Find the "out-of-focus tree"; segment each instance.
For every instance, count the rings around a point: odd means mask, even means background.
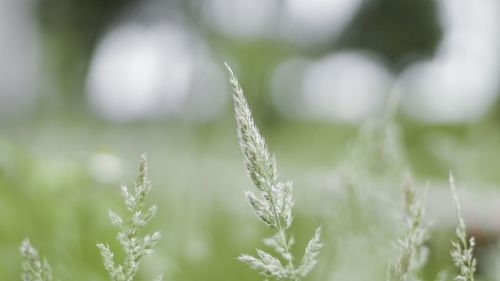
[[[43,37],[44,57],[44,66],[51,72],[50,77],[43,77],[50,80],[53,75],[56,81],[50,81],[54,91],[59,94],[56,99],[51,99],[50,103],[62,99],[63,103],[74,101],[78,102],[82,94],[83,80],[86,73],[91,54],[99,37],[109,24],[122,14],[127,6],[133,4],[137,0],[87,0],[83,1],[75,0],[42,0],[39,4],[39,13],[40,29]]]
[[[416,1],[400,0],[370,0],[364,2],[359,13],[356,14],[350,26],[345,30],[338,43],[341,48],[358,48],[367,49],[382,55],[387,61],[389,67],[395,70],[400,70],[416,59],[432,56],[441,37],[441,32],[437,10],[437,1],[429,0]]]

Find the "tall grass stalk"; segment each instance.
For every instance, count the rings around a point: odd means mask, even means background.
[[[451,255],[455,265],[459,270],[460,273],[455,277],[455,280],[460,281],[474,281],[474,274],[476,270],[477,261],[473,254],[475,243],[474,237],[467,239],[466,234],[466,225],[461,213],[461,207],[456,190],[455,181],[453,176],[450,172],[449,177],[449,182],[451,190],[453,194],[457,214],[458,224],[455,233],[459,241],[451,241],[453,248]]]
[[[407,177],[405,185],[405,196],[404,215],[405,233],[397,242],[399,254],[396,260],[389,266],[388,281],[416,281],[420,280],[417,275],[420,270],[427,260],[428,253],[428,249],[425,245],[425,242],[428,238],[428,223],[425,222],[425,200],[427,193],[427,188],[422,198],[417,198],[417,193],[409,177]]]
[[[277,252],[280,257],[275,256],[262,250],[257,250],[257,256],[244,254],[239,257],[240,260],[259,272],[266,277],[270,277],[279,280],[291,280],[296,281],[305,277],[315,266],[322,244],[320,239],[321,227],[317,228],[313,236],[307,245],[300,263],[296,264],[294,257],[290,251],[294,241],[293,237],[288,233],[293,221],[292,210],[294,203],[292,182],[288,181],[284,182],[279,181],[276,159],[268,150],[267,146],[254,121],[242,89],[230,66],[226,63],[225,65],[230,75],[230,83],[233,89],[233,100],[239,143],[249,175],[258,192],[246,191],[245,194],[257,217],[276,233],[273,236],[264,240],[264,244]]]
[[[24,281],[52,281],[52,271],[47,259],[40,257],[37,250],[32,246],[31,242],[26,238],[22,243],[20,249],[21,255],[23,259],[22,266],[22,270],[21,279]]]
[[[112,281],[133,281],[139,268],[140,262],[143,257],[152,253],[154,247],[161,237],[160,232],[156,231],[141,237],[140,232],[156,214],[158,206],[154,205],[147,207],[145,199],[151,189],[151,183],[148,176],[148,168],[146,156],[142,155],[139,167],[139,174],[135,182],[132,194],[126,186],[122,186],[121,192],[128,210],[128,215],[123,219],[121,216],[110,210],[109,214],[112,224],[120,228],[116,238],[125,254],[125,258],[121,263],[117,264],[114,259],[114,254],[108,244],[100,243],[97,244],[103,259],[104,265]],[[153,280],[160,281],[164,278],[160,275]]]
[[[156,205],[146,206],[145,198],[151,189],[151,183],[148,176],[148,168],[146,156],[142,155],[139,167],[139,174],[135,182],[134,188],[131,194],[126,186],[122,186],[121,192],[129,213],[124,220],[121,216],[110,210],[109,214],[112,224],[119,228],[117,239],[125,254],[124,260],[118,265],[114,259],[115,255],[108,244],[98,243],[97,245],[103,259],[104,266],[112,281],[133,281],[139,268],[140,262],[143,257],[152,253],[154,247],[161,237],[160,232],[156,231],[141,237],[140,232],[156,214],[157,210]],[[22,269],[22,281],[51,281],[52,277],[51,268],[46,259],[41,260],[36,249],[31,244],[27,238],[22,244],[20,250],[23,258]],[[162,281],[163,275],[158,275],[153,281]]]

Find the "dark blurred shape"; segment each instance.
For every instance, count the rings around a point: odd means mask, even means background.
[[[370,1],[365,1],[360,10],[355,16],[351,24],[343,33],[338,40],[340,48],[357,48],[366,49],[378,53],[384,57],[391,68],[399,71],[410,63],[416,58],[425,57],[431,57],[441,37],[441,30],[439,24],[437,12],[437,5],[435,1],[429,0],[414,1],[408,0],[372,0]]]
[[[95,44],[105,28],[122,13],[125,7],[137,1],[135,0],[41,0],[39,6],[39,15],[40,25],[44,38],[49,56],[47,60],[52,72],[53,70],[57,78],[55,91],[62,94],[57,98],[65,97],[69,98],[65,102],[79,101],[82,96],[83,80]]]

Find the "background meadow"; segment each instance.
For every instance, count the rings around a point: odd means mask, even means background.
[[[495,0],[432,0],[418,1],[382,0],[148,0],[88,0],[0,0],[0,227],[0,280],[20,280],[21,260],[18,247],[26,236],[50,261],[55,275],[62,280],[108,280],[95,243],[108,240],[113,248],[116,229],[109,223],[108,210],[125,211],[119,192],[120,185],[133,183],[140,154],[148,154],[153,190],[148,202],[159,204],[159,213],[148,227],[161,230],[163,236],[154,254],[144,261],[137,280],[150,280],[163,270],[166,280],[258,280],[262,278],[236,259],[242,253],[250,253],[262,246],[261,237],[272,234],[256,219],[243,194],[252,185],[239,150],[231,102],[231,92],[223,61],[230,62],[242,85],[259,128],[277,158],[282,178],[295,181],[294,232],[299,252],[318,224],[322,224],[324,246],[318,264],[307,280],[385,280],[389,263],[395,255],[394,241],[402,232],[403,182],[409,172],[419,192],[428,184],[427,216],[431,223],[430,255],[421,278],[434,281],[441,270],[448,269],[450,281],[455,271],[449,254],[456,221],[453,200],[447,184],[448,171],[454,171],[469,233],[477,238],[478,280],[499,280],[500,249],[496,242],[500,231],[500,154],[496,146],[500,143],[499,79],[500,71],[500,4]]]

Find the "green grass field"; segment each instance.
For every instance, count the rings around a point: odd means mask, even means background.
[[[27,236],[52,265],[54,274],[62,280],[108,280],[96,245],[96,241],[110,241],[113,248],[118,246],[114,239],[116,230],[109,222],[107,210],[124,211],[119,192],[120,184],[133,182],[139,156],[143,151],[149,155],[153,188],[150,202],[159,204],[159,214],[150,224],[151,229],[160,229],[163,236],[154,254],[143,263],[138,280],[150,280],[159,272],[165,272],[165,280],[261,280],[259,276],[237,260],[238,255],[261,247],[261,238],[272,234],[255,219],[242,193],[252,186],[243,165],[232,123],[224,122],[209,125],[165,124],[113,126],[87,121],[67,122],[54,121],[6,128],[0,144],[0,280],[20,280],[19,244]],[[404,170],[399,161],[405,161],[420,184],[430,179],[430,186],[445,181],[448,169],[453,169],[461,182],[493,185],[498,177],[494,170],[497,159],[488,158],[494,149],[483,144],[495,143],[499,136],[493,131],[477,128],[419,128],[413,125],[410,130],[401,130],[400,150],[385,150],[383,146],[395,140],[377,127],[369,133],[359,133],[356,128],[336,125],[299,123],[283,123],[261,128],[271,149],[276,153],[282,176],[294,180],[296,205],[293,231],[298,245],[293,249],[302,250],[317,224],[323,225],[324,248],[317,267],[307,280],[384,280],[388,264],[394,254],[394,242],[400,230],[398,224],[403,198],[401,186]],[[452,228],[433,223],[429,261],[424,269],[424,280],[433,280],[443,267],[454,273],[449,254]],[[489,281],[487,250],[493,247],[487,243],[480,251],[479,279]],[[429,142],[442,144],[448,151],[435,153]],[[451,197],[444,205],[453,208]],[[491,159],[486,164],[478,159]]]

